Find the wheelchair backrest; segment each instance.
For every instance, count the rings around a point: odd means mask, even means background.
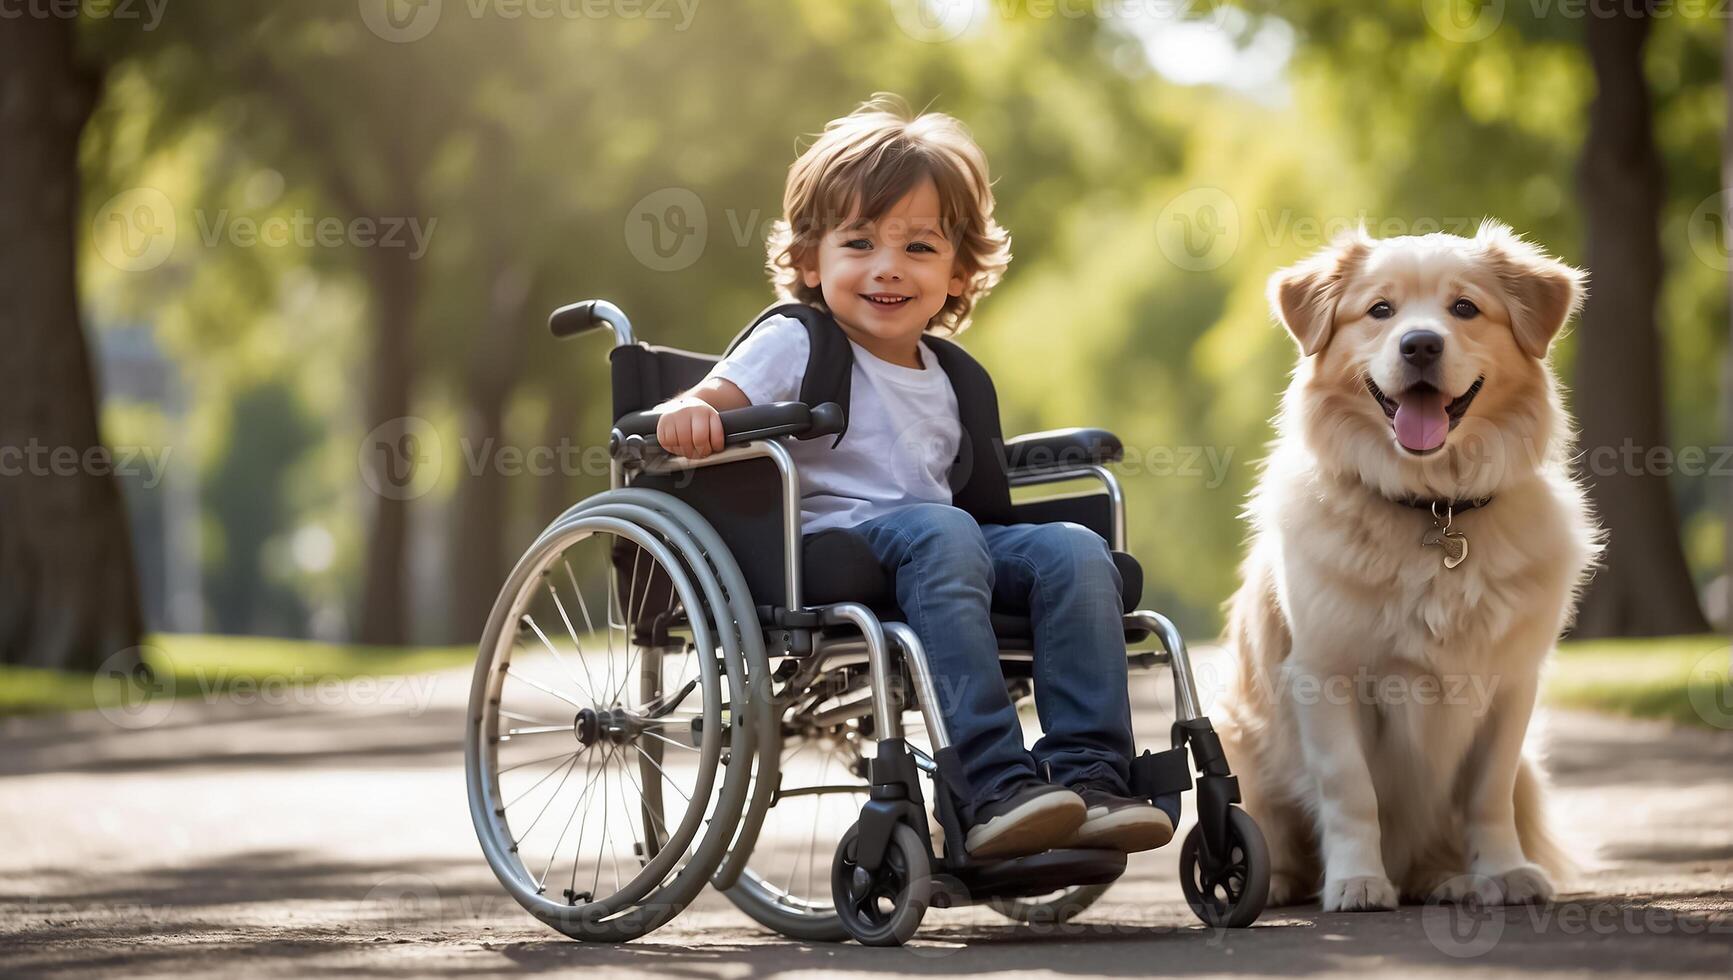
[[[781,475],[772,459],[759,458],[667,474],[634,474],[631,485],[669,493],[698,510],[723,539],[741,569],[757,606],[788,606],[785,581]],[[700,382],[719,358],[672,348],[635,344],[616,346],[610,355],[614,418],[646,410]],[[630,553],[617,557],[617,567],[628,567]],[[645,608],[645,617],[660,612],[653,603]],[[666,597],[668,590],[659,587],[655,594]],[[651,583],[640,583],[640,591]]]

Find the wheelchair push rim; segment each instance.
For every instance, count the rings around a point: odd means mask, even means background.
[[[710,616],[684,613],[708,608],[684,565],[659,534],[615,516],[579,515],[556,524],[540,537],[506,583],[484,635],[471,692],[465,754],[472,815],[485,856],[508,892],[531,913],[573,938],[617,941],[645,933],[675,915],[702,885],[726,840],[704,832],[712,810],[725,752],[740,745],[743,729],[729,720]]]

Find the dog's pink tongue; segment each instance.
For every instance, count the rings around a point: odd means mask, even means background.
[[[1422,387],[1413,389],[1399,396],[1394,422],[1395,433],[1403,446],[1412,451],[1424,452],[1436,449],[1444,443],[1448,430],[1448,420],[1443,393],[1436,389]]]

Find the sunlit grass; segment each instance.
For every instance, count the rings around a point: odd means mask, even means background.
[[[239,684],[257,685],[268,680],[274,684],[303,685],[368,676],[406,675],[451,668],[472,662],[477,652],[473,646],[433,647],[386,647],[334,644],[277,638],[163,634],[148,638],[143,653],[161,687],[183,694],[228,690]],[[130,688],[149,682],[105,669],[93,675],[13,666],[0,666],[0,716],[82,710],[125,703]]]
[[[1725,637],[1708,634],[1670,637],[1598,640],[1562,643],[1548,676],[1544,695],[1550,704],[1561,707],[1588,709],[1633,717],[1659,719],[1686,725],[1721,728],[1733,727],[1733,686],[1729,686],[1730,641]]]
[[[1733,687],[1729,681],[1730,641],[1715,635],[1563,642],[1546,680],[1545,699],[1550,705],[1707,727],[1733,727]],[[169,634],[150,637],[145,656],[158,676],[183,693],[218,691],[270,679],[277,683],[310,684],[329,679],[402,675],[449,669],[473,662],[475,647],[373,647],[270,638]],[[0,716],[79,710],[124,703],[135,679],[105,671],[95,676],[15,666],[0,666]]]

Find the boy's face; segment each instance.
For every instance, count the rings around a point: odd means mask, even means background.
[[[922,181],[876,221],[850,219],[825,234],[816,250],[815,262],[801,270],[806,286],[820,288],[828,309],[855,341],[882,357],[887,351],[902,359],[912,356],[915,341],[950,296],[962,294],[965,279],[956,274],[956,253],[941,224],[941,202],[935,183],[929,178]]]

